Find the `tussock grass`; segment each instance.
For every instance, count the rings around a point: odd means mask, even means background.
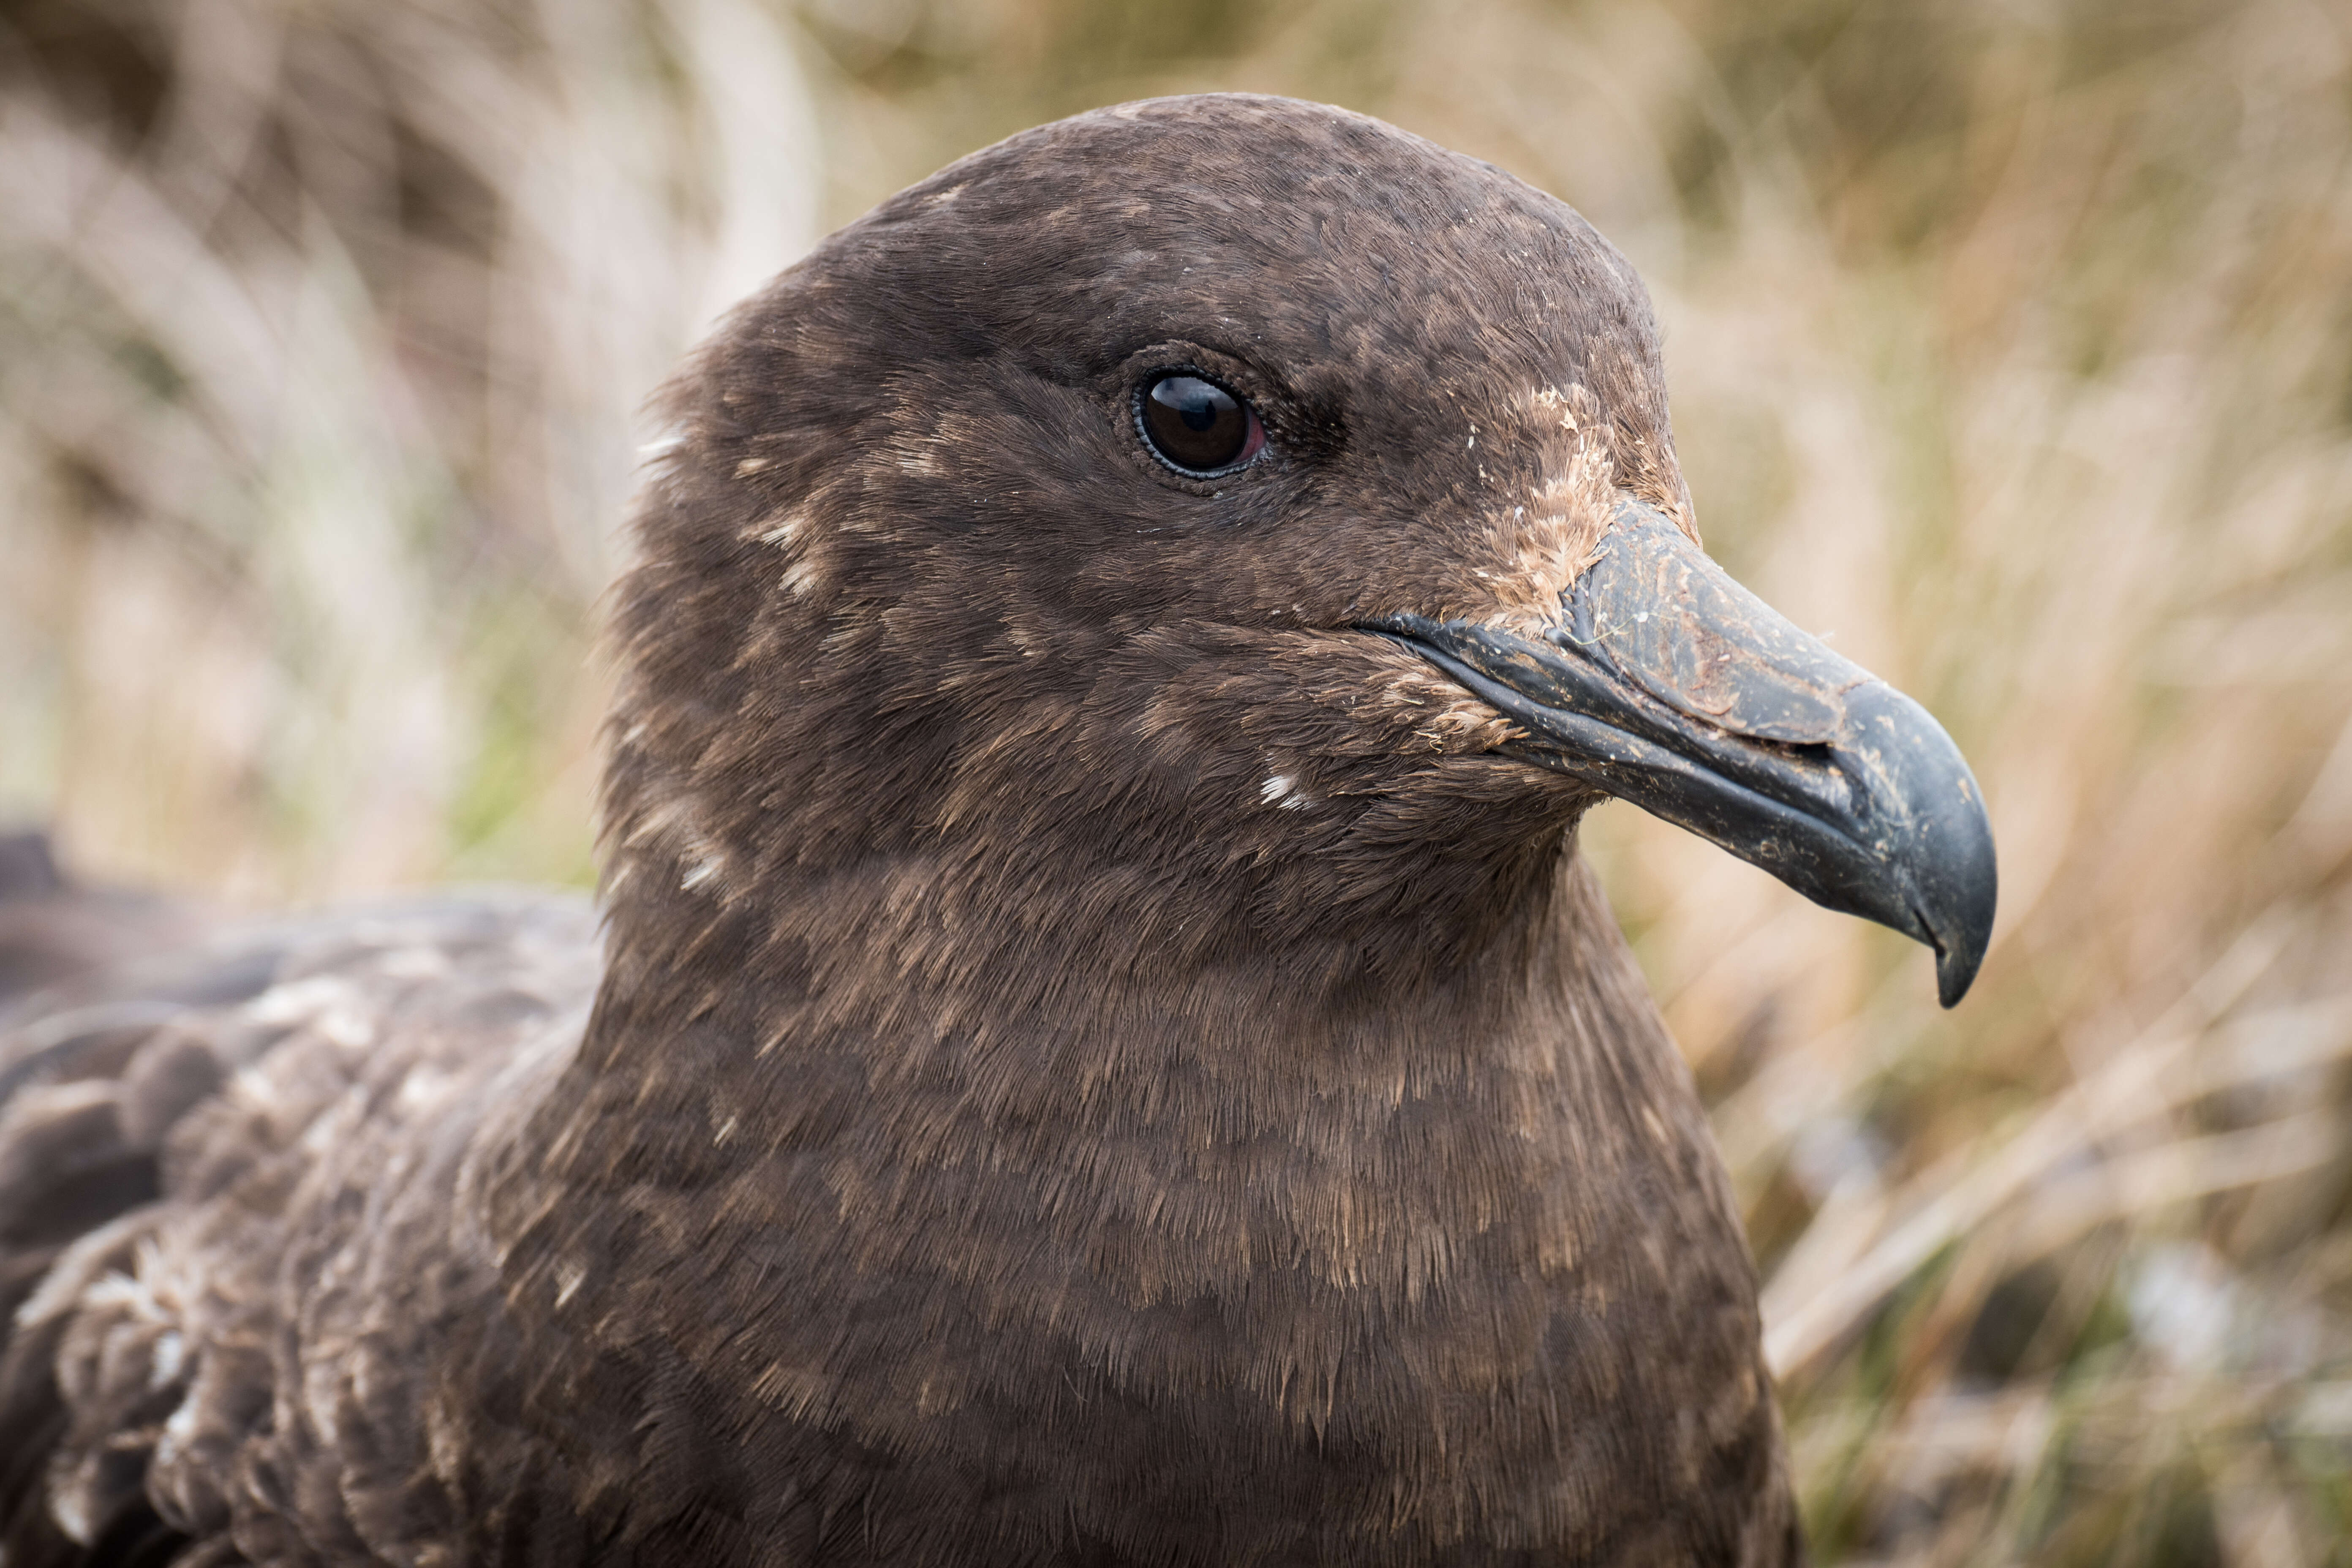
[[[1230,86],[1334,99],[1492,159],[1578,204],[1651,279],[1666,322],[1679,441],[1712,548],[1769,599],[1929,703],[1976,761],[2000,839],[2005,892],[1996,950],[1967,1005],[1938,1014],[1926,957],[1622,806],[1598,813],[1587,837],[1700,1079],[1750,1213],[1802,1491],[1824,1560],[1898,1563],[2346,1563],[2352,1554],[2352,22],[2301,0],[2113,0],[1970,8],[1806,0],[1297,5],[656,0],[459,5],[446,0],[24,0],[0,26],[0,805],[54,819],[81,864],[241,898],[310,897],[453,874],[582,878],[599,679],[583,650],[631,469],[633,407],[709,315],[819,231],[966,148],[1060,112],[1145,93]]]

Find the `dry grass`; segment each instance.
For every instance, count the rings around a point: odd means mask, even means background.
[[[971,145],[1063,111],[1145,92],[1239,86],[1343,100],[1498,162],[1578,204],[1642,266],[1666,316],[1679,439],[1712,544],[1762,593],[1930,703],[1969,751],[1993,805],[2006,885],[1996,951],[1967,1005],[1938,1015],[1925,957],[1622,806],[1601,813],[1590,837],[1704,1086],[1750,1209],[1802,1486],[1824,1559],[1893,1563],[2352,1563],[2352,20],[2302,0],[2100,0],[1959,7],[1801,0],[1394,5],[927,5],[919,0],[550,0],[494,9],[447,0],[15,0],[0,34],[0,809],[54,816],[77,858],[120,875],[268,899],[457,875],[582,877],[597,680],[583,651],[629,474],[631,409],[702,321],[818,230]]]

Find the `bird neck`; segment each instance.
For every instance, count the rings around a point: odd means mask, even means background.
[[[607,976],[582,1058],[539,1118],[535,1164],[586,1190],[637,1183],[650,1171],[685,1190],[751,1181],[785,1161],[894,1194],[888,1209],[824,1221],[877,1230],[990,1225],[1004,1243],[1039,1225],[1128,1237],[1123,1289],[1150,1293],[1170,1258],[1194,1260],[1191,1289],[1236,1288],[1269,1258],[1314,1258],[1329,1278],[1412,1286],[1420,1230],[1491,1230],[1498,1203],[1545,1212],[1655,1162],[1661,1143],[1704,1142],[1684,1074],[1573,840],[1556,837],[1519,858],[1422,880],[1452,888],[1453,908],[1402,900],[1393,914],[1273,942],[1247,910],[1282,888],[1231,878],[1219,908],[1158,897],[1129,877],[1062,864],[1013,900],[1002,863],[982,877],[964,858],[834,868],[797,886],[781,878],[763,901],[697,900],[690,871],[647,884],[613,910]],[[1232,1256],[1213,1258],[1194,1245],[1208,1231],[1234,1237]],[[740,1210],[753,1227],[783,1218],[771,1204]],[[978,1187],[994,1194],[985,1215],[969,1209]],[[1574,1215],[1551,1214],[1559,1236],[1575,1233]]]
[[[1776,1487],[1777,1439],[1755,1347],[1752,1272],[1697,1101],[1588,869],[1558,838],[1533,866],[1493,868],[1490,910],[1467,929],[1423,934],[1450,963],[1359,962],[1350,952],[1398,954],[1401,933],[1357,924],[1349,940],[1257,949],[1147,923],[1139,938],[1065,937],[1019,920],[976,927],[956,878],[937,868],[909,905],[906,865],[836,878],[697,925],[645,897],[614,909],[606,980],[585,1047],[532,1118],[493,1212],[508,1306],[540,1348],[552,1428],[659,1434],[689,1420],[740,1433],[728,1496],[777,1485],[813,1426],[893,1458],[910,1494],[1045,1500],[998,1521],[976,1500],[964,1562],[1033,1561],[1067,1528],[1223,1533],[1244,1555],[1272,1552],[1343,1486],[1385,1500],[1395,1475],[1428,1481],[1406,1514],[1366,1503],[1387,1544],[1361,1562],[1437,1562],[1464,1532],[1585,1545],[1657,1507],[1656,1474],[1729,1468],[1741,1489]],[[1591,1436],[1650,1430],[1655,1412],[1715,1402],[1724,1428],[1677,1434],[1673,1463]],[[1573,1507],[1512,1477],[1576,1476]]]
[[[1204,1074],[1252,1105],[1336,1091],[1349,1081],[1432,1088],[1512,1060],[1523,1033],[1546,1028],[1557,1005],[1563,949],[1618,942],[1565,832],[1554,831],[1496,854],[1412,867],[1352,909],[1335,887],[1355,871],[1293,855],[1219,869],[1139,860],[1129,846],[1069,836],[1014,846],[1008,837],[882,850],[770,870],[745,886],[714,888],[691,861],[638,863],[610,901],[609,967],[584,1059],[605,1077],[664,1079],[685,1042],[709,1038],[726,1058],[705,1063],[709,1079],[754,1094],[769,1080],[799,1080],[816,1056],[856,1058],[881,1110],[915,1083],[938,1082],[998,1105],[1032,1100],[1064,1114],[1073,1093],[1107,1117],[1129,1095],[1188,1115],[1167,1100],[1170,1075]]]

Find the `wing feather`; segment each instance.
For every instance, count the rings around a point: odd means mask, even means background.
[[[592,915],[579,900],[487,894],[230,931],[198,946],[70,976],[0,1014],[0,1544],[8,1568],[90,1568],[94,1564],[378,1562],[452,1520],[454,1486],[513,1486],[430,1431],[433,1338],[453,1315],[491,1311],[495,1271],[457,1194],[480,1122],[569,1058],[593,991],[599,961]]]

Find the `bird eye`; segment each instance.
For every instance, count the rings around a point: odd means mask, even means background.
[[[1265,432],[1254,409],[1221,386],[1192,373],[1161,374],[1139,389],[1137,422],[1150,447],[1169,466],[1190,476],[1212,475],[1236,468],[1253,459],[1265,446]]]

